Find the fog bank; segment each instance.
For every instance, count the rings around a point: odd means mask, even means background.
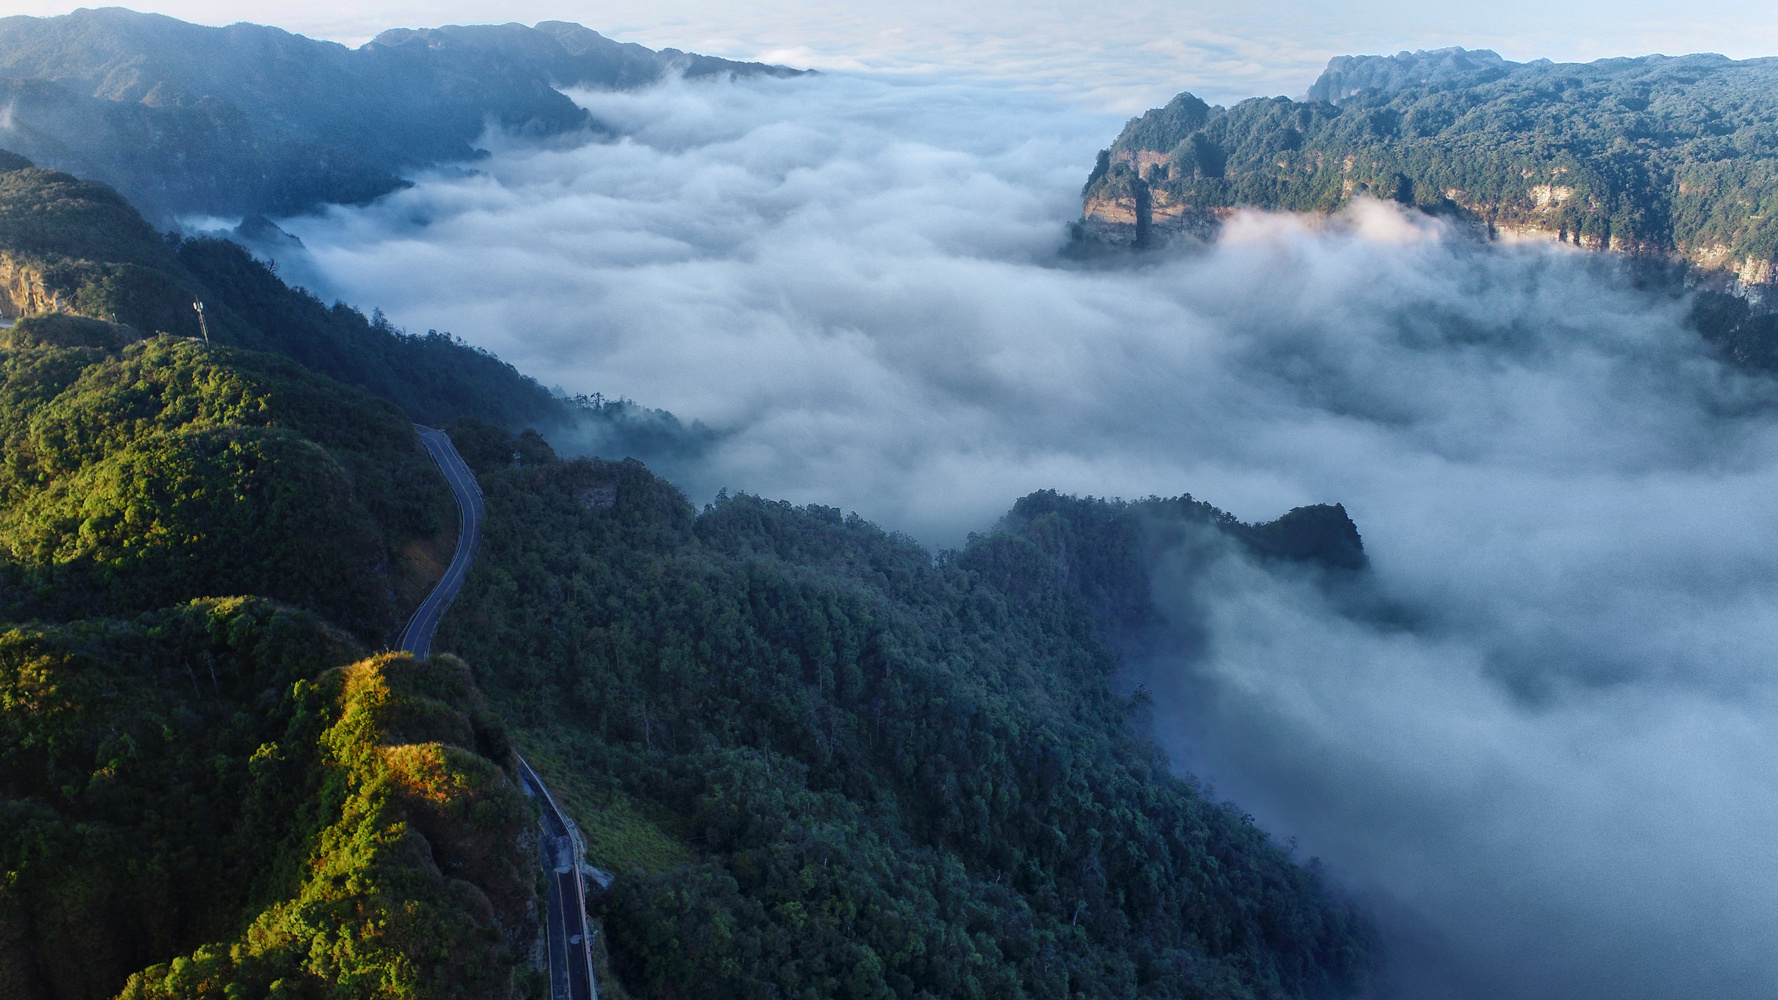
[[[954,544],[1035,488],[1121,496],[1190,493],[1253,520],[1306,503],[1342,501],[1361,529],[1374,567],[1367,583],[1334,590],[1231,560],[1162,572],[1156,600],[1205,639],[1130,667],[1157,694],[1156,733],[1178,760],[1372,898],[1391,931],[1399,996],[1761,997],[1777,979],[1778,817],[1778,693],[1771,654],[1778,636],[1778,389],[1717,364],[1684,324],[1685,301],[1635,289],[1610,258],[1544,246],[1480,247],[1432,222],[1373,202],[1324,225],[1257,215],[1237,217],[1214,248],[1075,262],[1056,254],[1094,152],[1121,124],[1013,88],[831,76],[578,97],[628,139],[547,151],[499,143],[476,173],[439,174],[369,207],[284,223],[308,244],[314,283],[414,329],[450,329],[566,391],[624,395],[709,426],[703,450],[663,466],[701,502],[721,487],[840,506],[934,544]]]

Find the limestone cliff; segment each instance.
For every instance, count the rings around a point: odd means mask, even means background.
[[[1132,121],[1102,155],[1085,188],[1077,238],[1125,246],[1154,246],[1182,232],[1202,238],[1238,207],[1306,213],[1333,213],[1358,196],[1378,197],[1469,222],[1491,238],[1552,240],[1599,250],[1658,256],[1688,263],[1713,283],[1763,295],[1778,275],[1778,59],[1733,60],[1711,55],[1604,60],[1590,64],[1512,63],[1488,52],[1447,49],[1385,57],[1339,57],[1303,99],[1262,98],[1216,108],[1186,93]]]
[[[11,320],[36,313],[70,311],[63,308],[64,290],[48,286],[40,263],[0,250],[0,317]]]

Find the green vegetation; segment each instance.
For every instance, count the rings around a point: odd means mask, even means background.
[[[363,388],[396,404],[418,422],[437,426],[464,414],[505,426],[539,425],[553,427],[571,422],[575,412],[537,383],[487,352],[435,331],[413,336],[397,330],[379,315],[371,320],[341,302],[327,307],[310,293],[286,286],[270,268],[233,242],[215,239],[181,240],[177,249],[179,260],[229,314],[226,342],[287,355],[318,372]]]
[[[1099,637],[1152,615],[1146,598],[1145,531],[1195,531],[1277,555],[1351,565],[1362,553],[1348,520],[1312,509],[1276,526],[1245,526],[1189,498],[1128,507],[1040,494],[1022,500],[1000,529],[936,560],[917,545],[832,509],[726,496],[702,513],[640,464],[519,457],[475,426],[452,429],[464,454],[477,454],[488,512],[481,558],[437,642],[464,655],[493,707],[587,832],[592,861],[621,875],[603,910],[613,965],[629,994],[755,997],[1293,997],[1348,992],[1363,975],[1371,948],[1367,924],[1236,810],[1209,801],[1131,730],[1135,703],[1113,693],[1114,660]]]
[[[1210,801],[1136,733],[1144,701],[1117,695],[1106,638],[1149,623],[1145,556],[1160,533],[1190,532],[1270,558],[1361,569],[1363,548],[1343,510],[1309,507],[1269,525],[1245,525],[1189,498],[1123,506],[1038,494],[1021,501],[999,529],[941,557],[836,510],[726,497],[701,513],[639,462],[562,461],[529,422],[573,421],[584,438],[687,456],[714,435],[626,401],[557,400],[508,367],[441,334],[415,338],[293,289],[232,243],[162,239],[111,190],[0,157],[0,305],[21,318],[0,336],[0,993],[19,1000],[522,997],[547,989],[530,961],[540,913],[534,811],[512,784],[508,727],[578,820],[594,861],[621,876],[601,903],[608,996],[837,997],[1319,997],[1358,989],[1375,949],[1366,921],[1234,808]],[[409,419],[445,424],[487,491],[483,554],[436,644],[468,658],[374,655],[437,576],[455,540],[453,506]],[[205,301],[211,347],[199,340],[191,299]]]
[[[390,401],[316,373],[292,358],[223,345],[266,346],[344,372],[445,419],[470,411],[503,417],[561,407],[500,362],[443,338],[411,338],[288,289],[236,246],[164,241],[110,190],[11,162],[0,176],[0,247],[11,304],[41,308],[0,333],[0,839],[0,996],[23,998],[324,997],[508,997],[541,989],[527,959],[538,926],[533,812],[507,774],[511,752],[459,661],[365,654],[391,637],[437,578],[455,542],[455,506],[405,413]],[[154,322],[195,334],[191,298],[204,297],[214,346],[184,335],[140,336]]]
[[[0,201],[0,313],[17,316],[51,312],[122,324],[134,330],[125,339],[163,332],[186,338],[202,334],[193,302],[203,300],[211,339],[217,343],[288,355],[317,372],[366,389],[396,404],[415,420],[438,425],[465,414],[508,426],[554,426],[572,421],[575,411],[493,356],[440,333],[410,336],[339,303],[329,307],[304,291],[287,287],[268,266],[231,241],[163,239],[115,190],[58,172],[38,169],[9,154],[1,158]]]
[[[135,339],[129,327],[65,313],[41,313],[22,318],[11,327],[0,332],[0,348],[79,347],[116,349]]]
[[[448,546],[454,536],[454,507],[409,423],[393,406],[317,375],[286,359],[164,337],[115,350],[46,347],[0,351],[0,440],[6,444],[0,475],[0,606],[8,617],[65,619],[139,611],[197,597],[254,593],[309,608],[373,641],[391,633],[431,581],[425,548]]]
[[[229,240],[161,238],[114,190],[34,166],[0,150],[0,315],[23,316],[21,328],[0,332],[0,345],[104,346],[162,332],[195,339],[203,334],[192,302],[203,301],[212,342],[286,355],[321,374],[365,389],[399,406],[413,420],[437,427],[465,417],[510,430],[529,427],[571,435],[588,451],[672,463],[696,457],[716,436],[702,424],[682,425],[672,414],[598,396],[561,399],[489,353],[436,330],[411,336],[377,315],[370,319],[340,302],[328,307],[308,292],[285,285],[272,268]],[[79,319],[115,324],[107,334]]]
[[[534,930],[532,810],[499,766],[511,759],[498,725],[482,708],[465,667],[446,656],[421,664],[399,654],[368,659],[352,640],[309,614],[254,598],[202,601],[129,619],[17,627],[0,637],[0,996],[96,1000],[107,997],[497,997],[510,995]],[[536,988],[527,970],[516,985]]]
[[[1338,103],[1257,97],[1223,110],[1187,94],[1129,123],[1110,149],[1109,163],[1089,184],[1088,196],[1118,197],[1113,186],[1147,183],[1159,212],[1167,203],[1208,209],[1242,206],[1305,212],[1329,212],[1364,191],[1436,211],[1466,215],[1495,227],[1534,230],[1586,245],[1683,257],[1704,267],[1728,269],[1747,283],[1771,283],[1778,240],[1778,59],[1738,61],[1710,55],[1603,60],[1587,64],[1492,62],[1470,73],[1416,75],[1415,58],[1430,62],[1445,52],[1390,59],[1338,60],[1313,92],[1339,97],[1328,76],[1393,83],[1355,88]],[[1137,162],[1165,158],[1137,178]]]

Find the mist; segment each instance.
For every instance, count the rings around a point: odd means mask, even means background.
[[[309,249],[284,272],[411,328],[451,330],[567,392],[627,397],[703,425],[696,443],[655,463],[700,502],[720,488],[837,505],[935,546],[954,545],[1039,487],[1100,496],[1194,495],[1254,521],[1312,502],[1343,502],[1363,534],[1372,569],[1345,583],[1186,551],[1163,556],[1154,596],[1188,641],[1125,667],[1155,694],[1154,732],[1176,761],[1333,871],[1379,915],[1392,949],[1381,992],[1406,997],[1595,997],[1766,996],[1778,977],[1778,783],[1778,690],[1771,661],[1778,629],[1778,386],[1720,365],[1687,327],[1684,296],[1640,288],[1616,259],[1544,245],[1484,245],[1442,223],[1372,202],[1325,222],[1252,214],[1234,218],[1215,245],[1114,257],[1062,254],[1087,168],[1121,123],[1018,87],[832,75],[576,96],[624,139],[536,148],[489,135],[475,170],[440,171],[368,207],[283,222]]]

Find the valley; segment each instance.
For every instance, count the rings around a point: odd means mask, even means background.
[[[216,28],[113,8],[0,23],[0,696],[0,998],[911,999],[1756,996],[1771,970],[1769,734],[1778,720],[1766,635],[1778,597],[1778,384],[1771,62],[1691,54],[1559,63],[1456,48],[1334,58],[1304,96],[1212,105],[1190,94],[1117,124],[1028,89],[825,71],[643,48],[564,21],[386,30],[354,48],[248,23]]]

